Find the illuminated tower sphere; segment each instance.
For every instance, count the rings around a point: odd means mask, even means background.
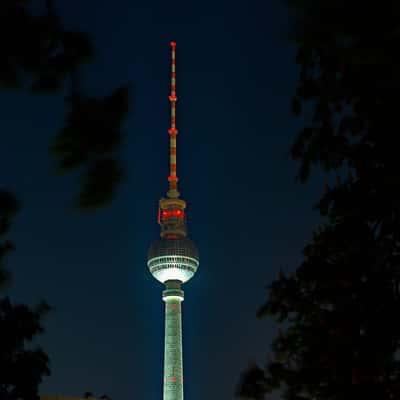
[[[184,299],[184,293],[181,287],[183,283],[187,282],[195,274],[199,264],[199,258],[198,251],[194,243],[187,237],[186,218],[185,214],[186,204],[184,200],[179,198],[180,194],[177,186],[178,178],[176,172],[176,137],[178,132],[176,128],[176,92],[175,57],[176,43],[171,41],[172,64],[171,69],[171,93],[169,97],[171,108],[171,126],[169,130],[170,142],[170,163],[169,188],[166,198],[162,198],[159,202],[158,222],[161,229],[160,234],[161,238],[153,243],[150,247],[148,255],[148,267],[153,276],[166,286],[162,296],[165,303],[165,332],[163,400],[183,400],[183,377],[181,304]]]

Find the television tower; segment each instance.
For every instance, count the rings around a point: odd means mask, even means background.
[[[159,201],[158,222],[160,226],[160,238],[151,245],[148,254],[148,267],[153,276],[159,281],[165,285],[165,290],[161,293],[165,306],[164,378],[163,393],[163,400],[183,400],[183,371],[182,348],[182,320],[181,315],[182,309],[181,304],[184,299],[184,294],[181,285],[193,277],[199,265],[199,258],[198,251],[195,245],[187,236],[186,218],[185,214],[186,202],[179,197],[176,163],[176,139],[178,132],[176,125],[176,65],[175,61],[176,51],[176,43],[171,41],[171,92],[169,98],[171,109],[171,125],[168,131],[170,139],[170,160],[169,189],[166,196]]]

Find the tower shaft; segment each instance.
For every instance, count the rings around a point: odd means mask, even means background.
[[[163,400],[183,400],[183,375],[182,324],[181,305],[184,299],[184,293],[181,286],[190,280],[195,274],[199,265],[199,256],[197,248],[193,242],[189,239],[186,224],[186,202],[180,196],[177,185],[178,179],[176,172],[176,136],[178,132],[176,128],[176,93],[175,42],[171,42],[171,90],[169,98],[171,107],[171,125],[168,131],[170,138],[170,163],[169,188],[166,198],[161,198],[159,202],[158,218],[161,238],[153,243],[149,248],[147,265],[153,277],[166,286],[162,297],[165,304],[165,319]]]
[[[165,303],[165,327],[164,360],[164,381],[163,400],[183,400],[183,368],[182,345],[182,329],[181,304],[183,300],[183,291],[179,289],[171,289],[169,283],[170,282],[166,282],[166,289],[163,293],[163,299]],[[176,287],[180,287],[179,282]]]

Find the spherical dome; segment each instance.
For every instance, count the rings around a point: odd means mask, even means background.
[[[148,254],[148,259],[151,259],[155,257],[173,255],[177,255],[190,257],[195,259],[199,258],[198,250],[193,241],[187,238],[181,238],[177,239],[160,239],[154,242],[150,247]]]
[[[194,276],[199,264],[199,256],[198,251],[194,243],[189,238],[171,239],[163,239],[158,240],[151,245],[148,254],[148,266],[153,276],[158,280],[163,283],[169,280],[177,280],[183,283],[186,282]]]

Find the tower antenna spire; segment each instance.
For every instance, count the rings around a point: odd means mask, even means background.
[[[170,174],[168,178],[169,184],[169,190],[166,195],[170,198],[178,198],[180,194],[177,187],[178,181],[176,163],[176,139],[178,132],[176,125],[176,104],[177,100],[176,91],[176,42],[172,41],[170,42],[171,49],[171,91],[169,96],[170,104],[170,113],[171,123],[170,127],[168,131],[170,138]]]

